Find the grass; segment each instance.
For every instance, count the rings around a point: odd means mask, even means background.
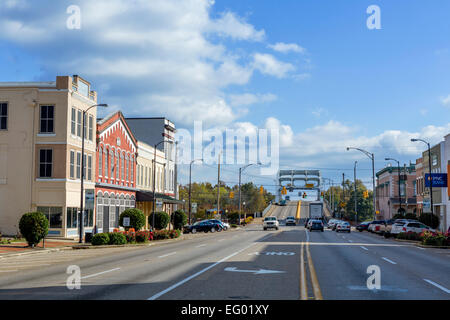
[[[9,244],[19,242],[25,242],[27,241],[23,238],[1,238],[0,240],[0,244]]]

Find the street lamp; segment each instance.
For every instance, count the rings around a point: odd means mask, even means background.
[[[162,143],[166,142],[172,144],[173,144],[173,141],[169,140],[163,140],[154,145],[154,152],[153,171],[153,212],[152,227],[153,231],[155,227],[155,208],[156,196],[155,185],[156,173],[155,175],[156,167],[156,160],[157,146]]]
[[[84,208],[83,209],[84,203],[84,176],[85,172],[84,165],[85,167],[84,160],[84,150],[85,128],[85,122],[86,114],[91,108],[96,107],[108,107],[108,105],[106,104],[96,104],[91,106],[87,109],[82,111],[82,139],[81,162],[81,191],[80,202],[79,225],[79,243],[83,243],[83,228],[84,218],[83,214]]]
[[[241,222],[241,177],[242,171],[243,171],[248,167],[256,164],[249,164],[243,167],[239,168],[239,186],[238,190],[239,194],[239,226]],[[261,162],[259,162],[255,165],[261,165]],[[244,204],[245,206],[245,201]]]
[[[411,139],[411,142],[415,142],[419,141],[424,143],[427,144],[428,149],[429,165],[429,169],[430,189],[430,198],[431,204],[430,202],[431,208],[431,214],[433,214],[433,200],[432,183],[432,179],[431,160],[431,154],[430,143],[427,142],[427,141],[420,139],[413,139],[415,138]]]
[[[196,161],[202,161],[203,163],[203,159],[195,159],[190,162],[189,179],[189,212],[189,224],[191,224],[191,176],[192,164]]]
[[[374,154],[362,149],[353,147],[347,147],[347,151],[349,151],[351,149],[357,150],[363,153],[367,156],[372,160],[372,171],[373,175],[372,179],[373,185],[373,205],[374,213],[373,217],[375,221],[376,219],[376,198],[375,179],[374,160]]]
[[[401,195],[400,180],[400,162],[398,160],[391,158],[385,158],[385,161],[393,161],[397,162],[398,166],[398,186],[399,202],[400,204],[399,213],[403,211],[402,208],[402,199]]]

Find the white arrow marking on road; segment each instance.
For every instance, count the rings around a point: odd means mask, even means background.
[[[262,269],[256,270],[239,270],[235,267],[228,267],[224,269],[224,271],[239,272],[244,272],[256,274],[263,274],[280,273],[285,273],[285,271],[269,270]]]

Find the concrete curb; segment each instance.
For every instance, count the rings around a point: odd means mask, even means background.
[[[424,248],[431,248],[446,249],[450,249],[450,246],[438,246],[424,245],[419,241],[410,240],[402,239],[392,239],[395,241],[402,242],[406,242],[414,244],[417,246]]]
[[[10,257],[26,255],[42,253],[57,252],[55,251],[67,250],[72,248],[72,246],[64,246],[64,247],[48,249],[33,249],[37,251],[30,251],[14,253],[1,254],[0,256],[0,260],[6,258]]]

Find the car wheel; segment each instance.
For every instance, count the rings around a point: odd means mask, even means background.
[[[352,232],[350,231],[349,229],[348,233]]]
[[[192,232],[194,235],[197,231],[194,227],[191,232]]]
[[[278,226],[277,228],[276,226],[276,230],[279,230]]]
[[[385,238],[389,238],[390,236],[390,234],[385,232],[384,235]]]
[[[213,233],[217,231],[216,230],[215,227],[213,227],[209,230]]]
[[[265,232],[267,229],[266,227],[263,228]]]
[[[360,229],[359,232],[360,232],[364,231]]]
[[[324,232],[324,229],[322,227],[321,232]]]

